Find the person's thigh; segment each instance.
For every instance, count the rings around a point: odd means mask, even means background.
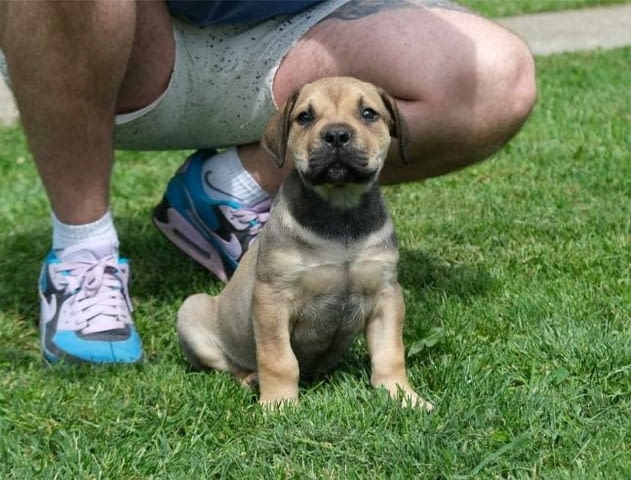
[[[424,0],[352,0],[312,28],[287,55],[281,64],[274,83],[274,97],[279,104],[295,89],[308,82],[324,76],[346,75],[358,77],[387,89],[390,94],[402,100],[419,98],[424,90],[433,92],[441,84],[459,71],[469,73],[476,69],[477,51],[482,41],[493,43],[488,34],[497,34],[500,28],[452,2]]]
[[[420,160],[405,171],[406,178],[388,175],[387,181],[399,181],[437,175],[455,170],[488,156],[514,135],[530,112],[535,96],[533,63],[527,47],[518,37],[497,24],[450,2],[389,0],[353,0],[313,27],[296,45],[283,60],[277,73],[273,90],[276,102],[280,103],[295,89],[308,82],[323,76],[342,75],[354,76],[382,87],[397,99],[399,107],[409,127],[411,141],[408,148],[411,157]]]

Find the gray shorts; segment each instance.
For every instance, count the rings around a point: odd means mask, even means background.
[[[254,24],[202,28],[174,18],[175,54],[174,69],[166,91],[156,101],[139,111],[118,115],[116,119],[115,145],[118,149],[151,150],[203,148],[216,148],[258,141],[269,118],[276,109],[272,93],[274,76],[282,60],[294,44],[313,26],[349,0],[328,0],[302,12]]]

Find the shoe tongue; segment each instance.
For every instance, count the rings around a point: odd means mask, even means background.
[[[93,262],[108,256],[114,256],[114,258],[118,258],[117,248],[110,242],[98,242],[100,243],[89,244],[85,244],[67,248],[57,252],[57,257],[61,260],[67,262]]]

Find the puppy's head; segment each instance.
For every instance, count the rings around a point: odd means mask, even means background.
[[[269,121],[261,143],[281,167],[287,158],[291,159],[304,183],[319,191],[349,187],[355,190],[362,190],[374,182],[383,166],[393,136],[398,139],[400,155],[403,161],[408,162],[405,155],[406,129],[395,102],[387,93],[371,84],[348,77],[329,77],[307,84],[293,94],[282,108]]]

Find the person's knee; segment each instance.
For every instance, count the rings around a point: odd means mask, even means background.
[[[458,135],[472,150],[478,152],[475,157],[484,157],[495,151],[508,141],[518,132],[530,115],[537,98],[534,60],[528,48],[521,39],[507,31],[495,29],[495,33],[476,45],[474,62],[462,61],[452,74],[446,77],[445,86],[438,90],[432,108],[433,112],[451,112],[448,117],[457,128]]]
[[[431,171],[422,173],[425,177],[440,174],[459,168],[489,157],[516,135],[529,116],[536,101],[536,88],[534,60],[527,47],[521,39],[507,31],[493,28],[489,37],[479,36],[474,50],[455,55],[454,61],[437,76],[438,80],[431,83],[432,88],[426,90],[418,105],[432,121],[419,123],[421,128],[429,128],[435,135],[434,140],[439,147],[446,141],[451,152],[458,151],[454,156]]]
[[[536,101],[537,95],[534,60],[526,44],[516,36],[511,34],[505,37],[504,41],[493,50],[481,55],[481,65],[485,97],[487,114],[495,115],[498,120],[498,124],[506,126],[505,134],[510,138],[528,118]]]
[[[513,117],[516,123],[521,124],[528,118],[536,101],[537,94],[535,74],[535,67],[534,60],[527,46],[519,39],[515,37],[515,41],[505,50],[503,63],[506,81],[503,94],[510,100],[506,101],[508,108],[508,114]]]

